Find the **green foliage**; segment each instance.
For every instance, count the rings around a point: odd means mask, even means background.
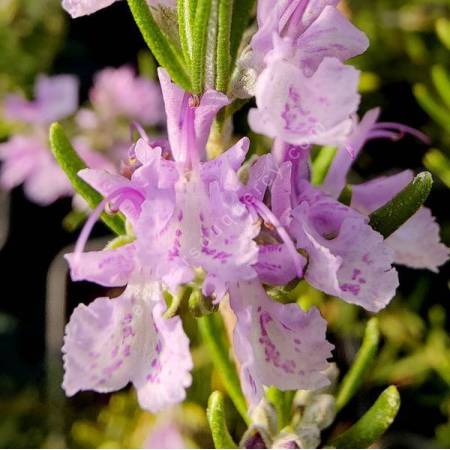
[[[216,75],[216,90],[227,93],[231,70],[232,70],[231,59],[231,35],[234,0],[219,0],[218,21],[217,52]]]
[[[225,335],[225,331],[221,322],[219,314],[213,314],[197,319],[199,329],[202,339],[206,344],[209,350],[211,359],[218,370],[223,383],[228,393],[236,408],[244,419],[248,422],[247,411],[247,405],[240,386],[239,378],[236,371],[236,367],[230,357],[229,350],[230,347]]]
[[[208,24],[211,11],[211,0],[197,0],[197,6],[193,28],[191,72],[192,86],[193,93],[200,94],[203,92],[205,79],[206,55],[207,49]]]
[[[143,37],[146,43],[160,64],[167,70],[174,81],[185,89],[189,91],[191,86],[184,59],[178,50],[175,43],[170,40],[168,36],[164,34],[158,26],[145,0],[128,0],[128,4],[133,15],[135,21],[140,30]]]
[[[372,318],[368,323],[365,332],[362,344],[350,369],[345,376],[339,388],[336,398],[336,407],[337,411],[341,410],[349,401],[357,391],[363,382],[364,380],[364,376],[373,363],[378,348],[379,340],[378,320],[376,318]]]
[[[400,407],[400,397],[396,386],[390,386],[380,395],[372,407],[350,428],[332,441],[332,445],[338,448],[369,448],[380,437],[385,433],[394,420]]]
[[[41,0],[37,2],[33,0],[5,0],[0,3],[0,100],[7,91],[22,87],[29,91],[34,81],[36,74],[47,71],[51,64],[61,44],[61,39],[64,34],[64,27],[63,14],[59,0]]]
[[[433,181],[430,172],[422,172],[405,188],[388,203],[377,210],[370,215],[370,226],[387,238],[416,213],[418,209],[422,206],[430,193]]]
[[[90,208],[94,208],[98,206],[103,199],[101,195],[79,177],[78,172],[87,167],[83,160],[78,155],[67,138],[62,128],[58,123],[54,123],[51,127],[49,136],[51,148],[56,160],[69,179],[76,192],[82,196]],[[120,214],[110,215],[103,213],[101,217],[105,224],[115,233],[119,235],[126,233],[124,220]]]
[[[239,448],[233,440],[228,430],[226,421],[223,395],[217,391],[211,394],[208,403],[207,415],[210,428],[214,443],[216,449],[234,449]]]

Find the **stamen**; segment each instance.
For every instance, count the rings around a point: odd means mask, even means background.
[[[293,241],[283,226],[272,212],[263,202],[258,200],[254,197],[245,196],[242,200],[257,211],[265,223],[273,225],[282,240],[286,246],[291,256],[296,269],[298,278],[303,276],[303,266],[302,261]]]
[[[367,140],[380,139],[389,139],[394,141],[398,141],[404,137],[404,133],[399,133],[392,131],[384,130],[380,129],[380,130],[373,129],[373,130],[369,132],[367,136]]]
[[[135,130],[138,133],[139,137],[143,139],[148,143],[149,141],[149,137],[145,130],[144,129],[138,122],[134,121],[130,124],[130,139],[133,143],[134,141],[134,134]]]
[[[101,201],[90,215],[83,228],[77,241],[74,252],[75,261],[76,261],[83,252],[90,235],[95,224],[107,206],[108,205],[111,212],[119,212],[121,204],[125,201],[130,201],[136,209],[139,209],[145,198],[140,192],[135,189],[128,187],[123,187],[116,190],[110,194]],[[118,199],[115,204],[111,203],[114,199]]]
[[[399,123],[391,122],[379,122],[374,125],[373,130],[379,130],[379,131],[383,130],[390,131],[388,130],[396,131],[402,134],[402,135],[409,134],[415,137],[426,144],[430,144],[430,139],[427,135],[416,129]]]

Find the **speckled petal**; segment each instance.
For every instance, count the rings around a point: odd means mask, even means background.
[[[113,250],[105,250],[94,252],[89,252],[78,254],[71,253],[65,255],[65,259],[68,261],[71,272],[71,277],[73,281],[90,281],[104,286],[113,287],[126,285],[135,266],[134,262],[135,244],[129,244]]]
[[[345,141],[353,126],[352,115],[356,112],[360,99],[357,89],[359,78],[359,72],[350,66],[346,66],[334,58],[325,58],[315,73],[310,77],[306,77],[301,69],[287,61],[274,58],[258,79],[256,90],[257,109],[251,109],[249,116],[249,123],[253,131],[272,137],[279,138],[288,143],[299,145],[309,145],[313,144],[328,145],[338,145]]]
[[[288,250],[284,244],[268,244],[266,245],[259,245],[258,261],[256,265],[254,266],[262,283],[272,285],[284,285],[296,278],[297,272],[291,256]]]
[[[155,349],[158,339],[151,311],[151,305],[142,298],[140,293],[132,288],[128,288],[123,294],[115,299],[99,298],[88,306],[83,304],[78,306],[73,313],[66,329],[63,349],[65,373],[63,387],[67,395],[71,396],[80,391],[91,390],[99,392],[111,392],[122,388],[132,381],[138,378],[149,369],[151,359],[157,355]]]
[[[153,359],[146,358],[150,363],[140,377],[134,379],[134,384],[137,390],[138,400],[142,408],[155,413],[169,406],[182,402],[186,396],[186,389],[191,385],[192,379],[190,372],[193,367],[189,346],[189,340],[183,330],[181,320],[178,316],[167,320],[162,317],[166,308],[163,300],[153,308],[153,319],[158,338],[155,348],[155,354]]]
[[[393,253],[384,242],[383,237],[369,226],[364,217],[336,202],[327,201],[310,206],[303,202],[294,212],[295,220],[291,225],[291,231],[296,238],[298,247],[305,249],[308,254],[309,263],[304,277],[313,285],[327,294],[336,296],[348,302],[359,305],[370,311],[376,312],[385,307],[393,297],[398,286],[398,276],[396,270],[392,267],[393,261]]]
[[[427,269],[437,273],[439,267],[449,260],[449,248],[441,242],[440,237],[439,226],[428,208],[423,207],[404,224],[390,236],[386,239],[386,243],[394,252],[395,263],[418,269]]]
[[[296,304],[283,305],[270,299],[258,281],[239,283],[230,290],[230,303],[238,321],[234,331],[234,348],[240,364],[243,389],[251,408],[257,405],[263,394],[263,386],[275,386],[282,390],[317,389],[325,386],[330,383],[323,372],[328,366],[327,360],[331,355],[332,346],[326,340],[326,321],[322,319],[318,310],[313,308],[307,312],[302,311]]]
[[[366,35],[349,22],[347,18],[334,7],[327,5],[320,15],[302,35],[296,40],[295,45],[297,49],[295,58],[306,73],[310,74],[314,72],[325,57],[333,57],[337,58],[343,62],[366,51],[369,45],[369,42]]]

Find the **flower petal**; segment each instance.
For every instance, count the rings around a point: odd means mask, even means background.
[[[155,413],[169,406],[183,401],[186,396],[186,389],[191,385],[192,379],[190,372],[194,368],[189,348],[189,340],[183,330],[181,321],[178,316],[167,320],[162,317],[166,308],[163,300],[153,308],[153,316],[154,326],[158,336],[158,340],[156,344],[156,353],[150,364],[147,371],[142,373],[139,379],[134,379],[134,384],[137,390],[138,398],[141,407]]]
[[[65,373],[63,387],[67,395],[72,396],[79,391],[92,390],[99,392],[110,392],[122,388],[148,370],[152,359],[156,354],[155,348],[158,340],[157,331],[153,325],[150,304],[144,301],[132,288],[128,288],[122,295],[112,300],[107,298],[99,298],[88,306],[82,304],[75,309],[67,326],[63,348]]]
[[[62,5],[65,10],[74,18],[80,17],[82,16],[91,14],[99,10],[107,7],[114,3],[114,2],[118,0],[63,0]]]
[[[120,175],[112,174],[104,170],[92,169],[83,169],[78,174],[79,176],[101,194],[106,197],[121,189],[128,188],[138,191],[143,191],[142,187],[126,178]],[[136,207],[136,205],[132,202],[126,200],[120,203],[120,210],[133,224],[137,220],[140,211]]]
[[[304,70],[307,69],[307,73],[310,74],[316,70],[325,57],[333,57],[338,59],[343,62],[366,51],[369,45],[368,37],[353,25],[335,7],[326,6],[320,15],[295,42],[297,50],[295,58]]]
[[[248,180],[245,187],[243,189],[243,195],[247,196],[249,195],[258,200],[262,201],[268,188],[270,187],[278,171],[273,158],[271,154],[267,154],[259,157],[250,167],[248,173]]]
[[[352,196],[351,207],[362,213],[368,215],[386,204],[409,184],[413,180],[414,176],[412,170],[406,170],[395,175],[386,177],[379,177],[368,182],[352,186]]]
[[[292,209],[292,186],[293,182],[292,175],[292,163],[288,161],[283,163],[279,166],[278,173],[273,182],[271,190],[271,201],[272,211],[284,226],[290,223],[290,216]]]
[[[380,108],[374,108],[365,114],[358,125],[354,129],[344,144],[339,149],[329,169],[322,186],[322,190],[337,199],[346,185],[348,173],[356,158],[369,138],[369,133],[377,121],[380,114]]]
[[[251,408],[255,407],[263,395],[263,386],[275,386],[282,390],[317,389],[325,386],[330,383],[323,372],[328,366],[327,358],[331,356],[332,346],[326,340],[326,323],[316,308],[304,313],[296,304],[282,305],[270,299],[258,281],[238,283],[230,289],[230,300],[237,322],[234,332],[234,347],[241,367],[243,387]]]
[[[259,248],[258,260],[255,266],[259,278],[262,283],[272,285],[285,285],[297,277],[297,271],[289,252],[284,244],[271,244],[269,245],[260,245]]]
[[[142,125],[156,125],[164,123],[164,117],[162,97],[159,87],[154,81],[146,78],[137,76],[132,68],[127,66],[117,68],[107,68],[98,73],[95,77],[94,86],[90,93],[90,99],[96,110],[100,112],[103,118],[108,118],[125,117],[130,120],[138,121]]]
[[[272,137],[277,137],[289,143],[299,145],[338,145],[345,140],[353,125],[351,117],[356,111],[360,101],[360,97],[357,91],[359,76],[359,72],[350,66],[346,66],[334,58],[325,58],[315,73],[309,78],[305,76],[300,68],[282,59],[274,58],[258,79],[256,90],[257,109],[250,110],[249,123],[253,131]]]
[[[224,153],[215,159],[206,161],[201,166],[201,174],[202,180],[206,183],[208,183],[216,180],[226,184],[231,190],[235,185],[235,178],[233,177],[232,183],[228,183],[226,179],[230,176],[230,172],[237,172],[244,161],[249,148],[250,142],[248,138],[244,137],[238,141],[235,145],[230,148]]]
[[[438,273],[438,267],[444,264],[449,258],[449,248],[440,242],[439,227],[428,208],[422,208],[404,224],[390,236],[386,239],[386,243],[394,252],[395,263],[418,269],[427,269]]]
[[[75,112],[78,107],[78,92],[79,84],[77,78],[71,75],[61,75],[50,77],[40,75],[37,80],[35,88],[35,101],[28,101],[21,97],[13,95],[6,99],[5,110],[6,116],[14,120],[22,121],[26,123],[47,124],[64,118]]]
[[[183,142],[183,131],[186,124],[184,118],[188,94],[172,82],[167,72],[163,69],[159,68],[158,73],[162,89],[167,118],[167,124],[169,139],[175,161],[186,161],[187,158],[185,146]],[[195,142],[196,148],[191,150],[197,152],[201,160],[205,159],[205,150],[212,123],[218,111],[223,107],[229,104],[230,100],[223,94],[213,90],[209,90],[201,96],[198,106],[194,106],[195,116],[194,120],[195,134]]]
[[[293,212],[296,220],[292,222],[291,229],[295,236],[299,247],[307,251],[309,258],[309,262],[304,278],[315,287],[330,295],[337,296],[348,302],[359,305],[370,311],[376,312],[386,306],[395,294],[398,283],[397,271],[392,267],[393,255],[380,234],[374,231],[366,222],[364,216],[359,216],[353,211],[336,202],[335,210],[330,202],[309,207],[304,203]]]
[[[134,262],[135,244],[128,244],[113,250],[106,250],[82,253],[78,254],[71,253],[64,256],[68,262],[71,270],[71,279],[74,281],[81,281],[85,280],[109,287],[123,286],[127,284],[134,267]]]

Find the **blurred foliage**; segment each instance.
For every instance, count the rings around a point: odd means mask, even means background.
[[[64,31],[63,13],[58,0],[1,0],[0,6],[0,99],[7,91],[21,87],[30,87],[37,73],[48,71],[58,49],[59,49]]]

